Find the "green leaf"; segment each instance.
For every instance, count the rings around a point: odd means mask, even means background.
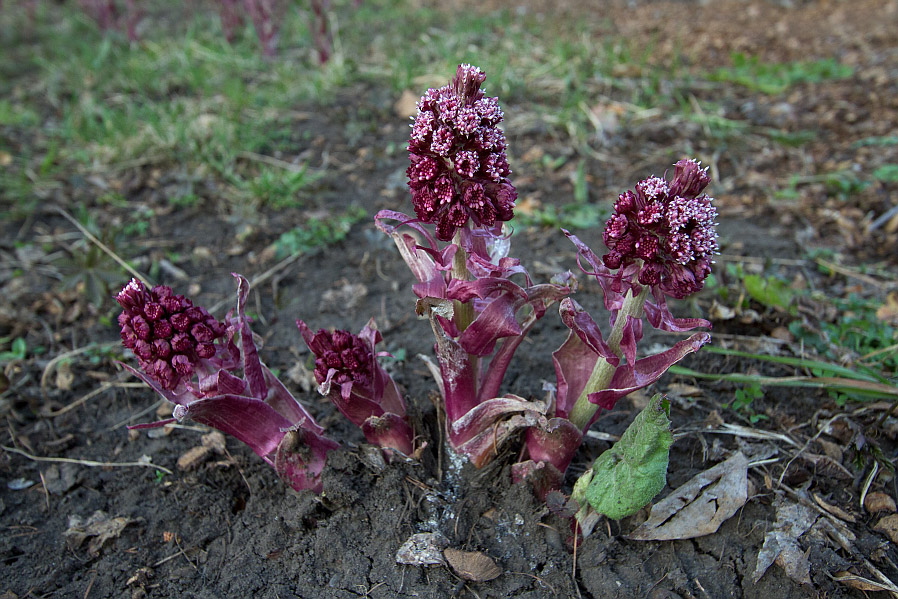
[[[886,164],[874,170],[873,175],[877,180],[886,183],[894,183],[898,182],[898,164]]]
[[[752,274],[744,276],[743,283],[746,290],[752,298],[768,307],[775,307],[788,310],[794,298],[794,291],[790,288],[786,282],[775,277],[764,277]]]
[[[658,393],[627,429],[619,441],[596,460],[592,469],[584,474],[575,485],[572,497],[582,508],[585,498],[595,511],[615,520],[630,516],[651,501],[665,487],[669,456],[669,449],[673,441],[669,417],[669,402]]]

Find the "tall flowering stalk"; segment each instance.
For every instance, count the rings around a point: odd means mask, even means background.
[[[134,427],[143,428],[158,426],[188,418],[236,437],[277,470],[278,475],[296,490],[310,489],[320,493],[322,488],[321,475],[328,452],[340,446],[323,436],[323,430],[269,369],[261,361],[244,309],[250,286],[243,276],[234,275],[238,280],[237,307],[220,323],[203,308],[164,285],[149,289],[141,282],[133,279],[115,298],[124,310],[118,318],[123,344],[137,356],[140,371],[126,364],[121,365],[175,405],[172,419]]]
[[[280,28],[286,12],[287,4],[284,0],[243,0],[245,9],[253,22],[255,30],[265,57],[272,57],[276,56]]]
[[[374,346],[383,339],[372,319],[357,336],[343,330],[330,332],[322,329],[315,333],[301,320],[297,320],[297,325],[305,342],[315,356],[314,377],[319,385],[318,391],[332,401],[342,414],[361,429],[369,442],[385,449],[389,456],[394,449],[405,455],[412,455],[414,448],[414,432],[407,419],[405,403],[395,382],[377,361]]]
[[[578,249],[578,260],[585,263],[601,285],[612,328],[606,340],[593,319],[570,297],[560,302],[561,319],[570,330],[567,340],[553,355],[557,380],[557,394],[554,398],[552,416],[545,425],[527,430],[528,460],[514,466],[516,478],[533,478],[541,492],[558,486],[585,432],[598,416],[600,409],[611,409],[619,399],[658,380],[670,366],[710,341],[709,333],[697,333],[659,354],[637,359],[636,348],[643,335],[643,316],[657,329],[680,332],[711,325],[704,319],[674,319],[667,305],[666,296],[681,299],[701,289],[718,249],[715,218],[717,214],[710,197],[702,193],[709,182],[708,174],[694,159],[677,162],[672,182],[655,176],[639,182],[634,190],[620,195],[602,236],[609,250],[601,259],[577,237],[564,231]]]
[[[508,256],[510,244],[501,223],[512,219],[516,191],[509,178],[505,135],[498,126],[504,116],[496,98],[486,97],[480,88],[486,76],[480,69],[467,64],[459,66],[449,85],[427,91],[420,101],[408,147],[410,163],[407,173],[416,219],[399,212],[382,210],[376,217],[377,227],[391,236],[416,278],[417,313],[429,319],[435,336],[436,363],[428,362],[444,399],[448,440],[452,448],[480,467],[492,459],[499,444],[519,429],[537,424],[546,406],[512,395],[499,396],[501,383],[516,350],[548,306],[569,294],[568,273],[552,284],[534,284],[518,260]],[[434,224],[433,233],[422,224]],[[412,232],[399,232],[404,225]]]

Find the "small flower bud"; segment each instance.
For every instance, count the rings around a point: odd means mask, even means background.
[[[141,367],[165,389],[174,389],[182,379],[192,376],[200,360],[214,357],[216,353],[215,340],[224,336],[226,328],[203,308],[194,306],[190,300],[174,293],[168,286],[158,286],[149,291],[140,281],[133,280],[115,297],[124,310],[118,318],[124,346],[132,350],[138,358]]]

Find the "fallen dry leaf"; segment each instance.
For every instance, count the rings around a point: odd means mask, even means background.
[[[418,533],[411,536],[399,549],[396,554],[396,563],[419,566],[441,565],[445,564],[442,551],[448,544],[448,540],[440,533]]]
[[[180,471],[190,471],[196,469],[210,457],[213,451],[210,448],[203,446],[197,446],[188,450],[179,457],[177,461],[177,466]]]
[[[90,538],[88,545],[88,552],[93,556],[98,555],[101,548],[107,541],[118,537],[127,525],[132,524],[135,520],[124,517],[110,518],[105,512],[97,510],[85,522],[79,515],[70,515],[67,528],[64,535],[69,546],[73,549],[78,548],[86,539]]]
[[[476,582],[483,582],[495,579],[503,572],[489,556],[481,552],[472,552],[464,551],[448,548],[443,553],[446,560],[459,577],[464,579]]]
[[[218,431],[214,431],[202,436],[200,446],[193,447],[180,456],[177,462],[178,470],[187,471],[196,469],[214,454],[221,454],[225,453],[226,447],[226,443],[224,435]]]
[[[889,324],[898,324],[898,292],[893,291],[888,294],[885,303],[877,309],[876,315],[882,322]]]
[[[218,454],[224,454],[226,450],[226,440],[224,434],[218,431],[214,431],[202,436],[201,439],[202,445],[211,449]]]
[[[824,500],[817,494],[813,492],[812,497],[817,505],[830,514],[842,520],[853,523],[856,522],[855,517],[851,514],[835,505],[829,503]]]
[[[727,460],[695,476],[652,507],[649,518],[626,538],[637,540],[668,540],[694,538],[716,532],[721,524],[735,514],[737,510],[745,504],[748,496],[747,459],[741,452],[737,452]]]
[[[847,571],[839,571],[834,574],[835,580],[858,590],[865,591],[876,591],[889,590],[882,585],[856,575],[854,575]]]
[[[898,514],[893,514],[883,517],[874,527],[875,531],[883,533],[887,535],[893,543],[898,543]]]
[[[775,503],[776,509],[776,522],[770,531],[766,534],[763,545],[759,553],[755,571],[751,577],[756,584],[774,562],[781,567],[791,579],[802,584],[810,584],[808,552],[802,551],[797,541],[817,520],[817,513],[804,505],[788,502],[778,498]]]
[[[71,391],[74,380],[74,375],[71,368],[71,363],[67,361],[62,361],[58,366],[56,370],[55,384],[58,389],[64,391]]]
[[[393,106],[394,113],[401,118],[406,118],[415,116],[417,109],[417,103],[420,97],[406,88],[402,93]]]
[[[864,500],[864,506],[867,511],[871,513],[885,512],[896,513],[896,503],[892,497],[886,493],[882,492],[872,492],[867,494]]]

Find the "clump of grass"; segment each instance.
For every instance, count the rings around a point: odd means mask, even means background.
[[[345,212],[330,218],[323,219],[311,218],[303,227],[296,227],[282,234],[274,244],[277,258],[282,258],[299,254],[307,254],[324,248],[342,241],[347,235],[352,225],[366,218],[367,214],[361,207],[354,207]]]
[[[782,93],[794,85],[801,83],[816,83],[829,80],[845,79],[854,75],[852,66],[842,64],[831,58],[816,61],[781,63],[765,63],[755,56],[747,56],[741,53],[735,53],[731,55],[732,67],[718,69],[707,77],[714,81],[737,83],[751,90],[773,95]]]

